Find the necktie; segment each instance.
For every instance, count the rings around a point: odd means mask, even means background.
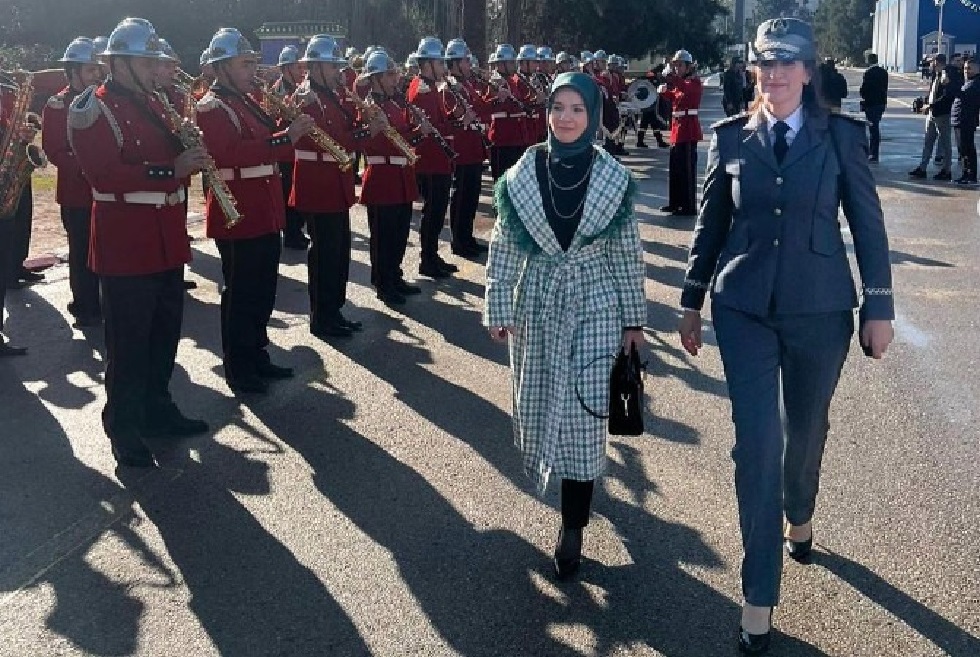
[[[773,145],[773,150],[778,163],[782,163],[789,147],[786,136],[790,128],[784,121],[777,121],[773,127],[773,131],[775,135],[775,139]]]

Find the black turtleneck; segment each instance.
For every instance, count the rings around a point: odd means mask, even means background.
[[[537,152],[535,162],[537,179],[545,213],[550,226],[563,250],[567,251],[582,219],[585,196],[591,182],[583,177],[591,176],[590,169],[595,153],[593,148],[588,148],[584,152],[558,160],[549,157],[547,149],[542,149]],[[579,186],[570,190],[562,190],[550,185],[548,174],[549,164],[551,171],[551,178],[562,187],[569,187],[582,180]]]

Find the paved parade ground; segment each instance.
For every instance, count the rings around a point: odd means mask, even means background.
[[[72,330],[66,264],[48,270],[45,283],[8,294],[9,335],[30,349],[28,357],[0,362],[0,656],[84,655],[172,657],[361,656],[622,656],[709,657],[733,655],[741,600],[738,573],[741,553],[730,454],[733,432],[722,369],[708,322],[705,349],[697,359],[685,355],[673,330],[693,219],[664,216],[667,150],[632,150],[625,161],[640,179],[637,207],[647,266],[649,367],[646,436],[611,439],[609,475],[598,489],[579,581],[555,584],[549,564],[559,526],[555,492],[540,500],[526,481],[511,436],[506,350],[480,328],[484,274],[483,264],[456,260],[463,270],[451,280],[421,283],[425,291],[397,312],[379,304],[369,286],[364,208],[355,208],[350,318],[364,322],[364,332],[326,344],[309,334],[304,254],[285,251],[271,332],[273,359],[298,371],[263,397],[232,397],[221,375],[218,293],[220,262],[211,241],[197,240],[188,276],[199,284],[188,295],[173,390],[184,413],[210,422],[212,434],[163,447],[159,471],[117,473],[99,419],[104,400],[102,330]],[[871,362],[854,344],[835,400],[815,526],[816,553],[812,566],[786,561],[772,656],[980,657],[980,222],[977,191],[905,176],[917,162],[924,120],[907,109],[923,89],[911,78],[895,78],[884,123],[881,164],[874,165],[891,241],[897,310],[896,341],[883,362]],[[701,106],[704,127],[722,116],[719,95],[711,91]],[[406,273],[417,272],[418,237],[413,231]],[[485,239],[492,224],[484,218],[477,231]]]

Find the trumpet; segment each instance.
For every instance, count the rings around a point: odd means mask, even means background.
[[[386,126],[381,130],[389,142],[397,148],[407,160],[410,166],[414,166],[417,162],[419,157],[413,148],[395,128],[389,124],[383,110],[375,104],[373,97],[369,96],[369,100],[363,100],[349,88],[342,86],[347,98],[357,107],[362,116],[379,116],[383,118]]]
[[[240,222],[243,218],[237,207],[237,203],[227,184],[221,177],[213,160],[209,156],[207,165],[202,172],[206,184],[212,192],[222,211],[225,216],[225,228],[230,229]],[[185,149],[204,148],[204,141],[200,130],[197,125],[188,118],[181,115],[163,92],[157,91],[155,95],[164,107],[172,131],[178,138]]]
[[[298,106],[272,92],[261,78],[255,78],[255,82],[262,91],[262,107],[271,117],[290,122],[296,120],[303,112]],[[350,155],[341,145],[318,126],[314,126],[309,136],[317,146],[323,151],[330,154],[336,162],[341,171],[347,171],[351,169],[353,161]]]

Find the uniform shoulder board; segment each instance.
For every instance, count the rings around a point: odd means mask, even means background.
[[[74,100],[71,104],[69,114],[69,127],[74,130],[83,130],[87,129],[93,125],[99,117],[101,110],[101,103],[96,96],[96,86],[90,86],[78,96]]]
[[[65,109],[65,99],[64,95],[60,94],[56,94],[49,98],[46,104],[47,107],[54,110],[61,110]]]
[[[844,113],[835,111],[830,113],[830,119],[832,120],[837,119],[846,121],[862,128],[863,129],[869,125],[865,119],[859,115]]]
[[[213,92],[209,91],[197,102],[196,109],[198,113],[207,112],[217,108],[220,102],[218,98]]]
[[[742,113],[723,119],[714,123],[710,126],[712,130],[717,130],[724,127],[741,123],[743,125],[748,122],[751,114],[747,112],[742,112]]]

